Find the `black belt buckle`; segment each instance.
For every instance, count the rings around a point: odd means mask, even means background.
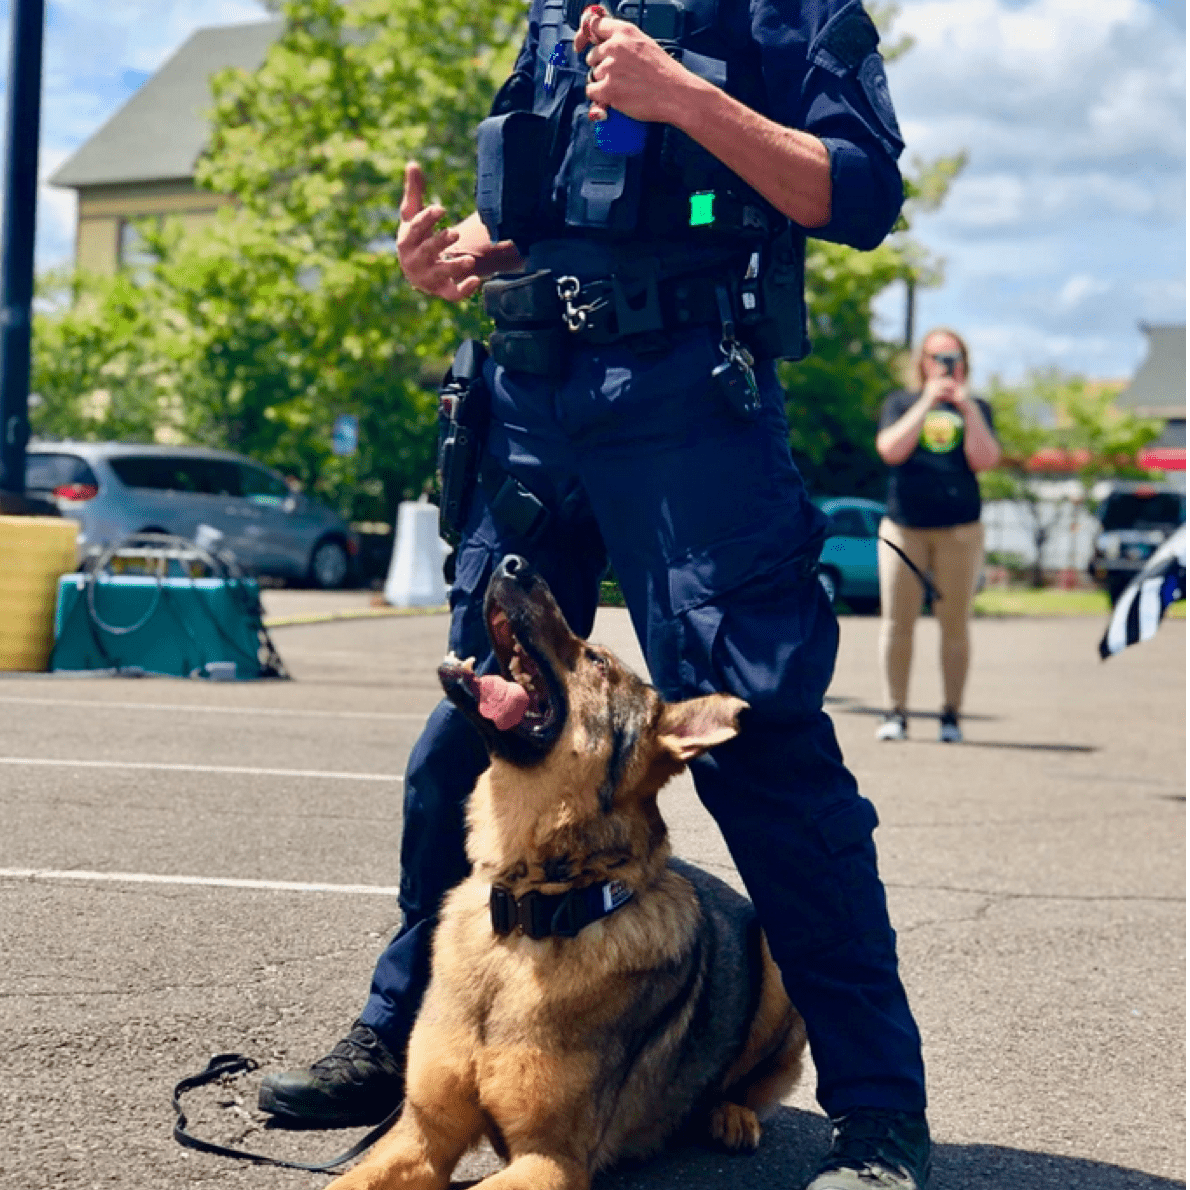
[[[493,931],[498,935],[503,936],[511,933],[517,923],[517,904],[515,899],[507,889],[493,885],[491,889],[489,905]]]

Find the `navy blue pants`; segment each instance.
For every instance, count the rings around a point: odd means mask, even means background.
[[[449,643],[458,655],[493,664],[481,609],[493,567],[510,551],[526,556],[543,574],[574,631],[585,637],[594,623],[600,575],[611,558],[655,685],[669,701],[724,690],[750,703],[741,735],[691,765],[698,794],[719,825],[762,922],[790,997],[806,1021],[823,1109],[833,1117],[857,1107],[925,1109],[920,1039],[902,987],[872,836],[877,817],[845,766],[823,701],[835,664],[839,628],[828,602],[806,566],[821,542],[822,525],[790,456],[782,392],[771,364],[757,368],[764,406],[757,421],[740,421],[709,380],[720,357],[712,331],[698,328],[664,357],[641,358],[622,346],[577,351],[567,380],[557,384],[487,365],[494,410],[488,450],[554,511],[551,530],[532,544],[500,528],[478,492],[458,554]],[[468,872],[463,847],[463,803],[488,758],[477,734],[460,712],[444,701],[431,716],[407,766],[400,897],[405,925],[378,961],[363,1018],[397,1051],[403,1048],[428,977],[430,938],[441,897]]]

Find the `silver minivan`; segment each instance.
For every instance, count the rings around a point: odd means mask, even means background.
[[[331,509],[291,489],[281,475],[239,454],[200,448],[61,442],[30,444],[26,459],[26,489],[29,495],[55,501],[63,514],[80,522],[80,557],[137,532],[156,531],[193,539],[204,524],[222,533],[221,548],[229,548],[248,573],[308,582],[320,588],[340,588],[348,579],[359,543],[345,520]]]

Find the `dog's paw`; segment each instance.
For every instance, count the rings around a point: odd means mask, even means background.
[[[723,1102],[715,1107],[710,1114],[709,1128],[712,1139],[732,1152],[753,1152],[758,1147],[761,1135],[761,1124],[754,1111],[749,1108],[729,1102]]]

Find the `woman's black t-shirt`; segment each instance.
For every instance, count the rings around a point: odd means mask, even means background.
[[[968,463],[964,449],[965,423],[958,409],[947,403],[933,407],[925,419],[917,446],[904,463],[890,468],[886,513],[894,523],[912,528],[938,528],[970,523],[980,519],[981,503],[978,482]],[[921,397],[919,393],[899,391],[891,394],[884,403],[879,420],[880,431],[892,425]],[[975,399],[989,427],[993,428],[992,410],[986,400]]]

